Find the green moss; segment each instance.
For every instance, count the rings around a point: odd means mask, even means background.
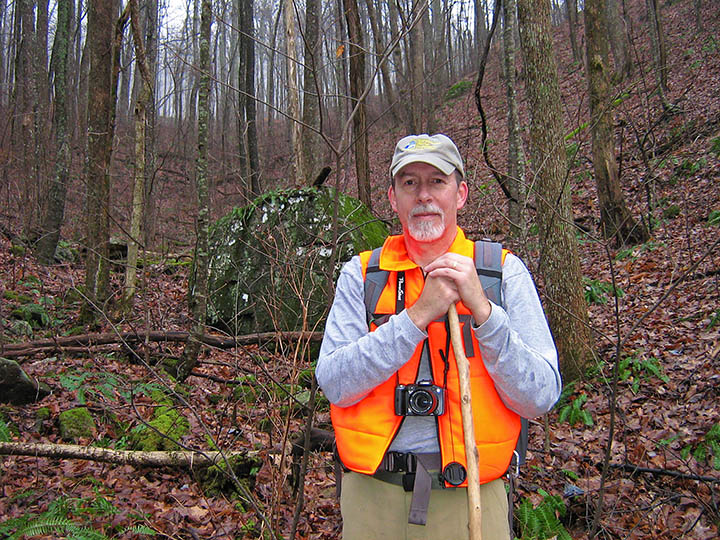
[[[150,393],[150,397],[152,401],[160,405],[164,405],[169,406],[173,405],[173,401],[161,389],[152,389]]]
[[[448,91],[446,95],[446,100],[451,100],[459,97],[467,93],[469,89],[473,86],[473,82],[468,80],[463,80],[465,81],[460,81],[452,86]]]
[[[93,417],[87,408],[82,407],[62,411],[59,416],[59,424],[60,434],[63,440],[68,441],[75,441],[81,438],[92,438],[96,432],[96,426]]]
[[[34,427],[35,431],[40,432],[46,431],[44,425],[46,421],[50,420],[51,416],[51,410],[47,407],[40,407],[35,413],[35,420]]]
[[[242,334],[263,331],[301,329],[304,319],[312,329],[324,318],[327,305],[325,297],[329,281],[335,280],[343,263],[358,252],[380,246],[387,235],[387,228],[359,201],[329,188],[308,188],[271,191],[258,198],[249,206],[234,209],[211,227],[209,244],[210,266],[208,323]],[[333,235],[333,218],[336,194],[338,198],[338,238]],[[336,257],[334,266],[330,264],[334,252]]]
[[[147,425],[140,425],[131,432],[130,436],[130,440],[132,447],[138,450],[148,451],[167,450],[177,450],[179,446],[176,441],[180,441],[189,431],[189,423],[186,417],[178,413],[176,409],[165,406],[160,406],[155,412],[154,417]]]
[[[10,253],[14,256],[20,257],[24,256],[26,252],[26,248],[23,246],[17,244],[13,244],[10,249]]]
[[[257,458],[237,455],[228,458],[227,462],[221,461],[217,464],[198,471],[198,478],[203,487],[203,492],[207,495],[213,496],[221,494],[230,495],[235,495],[239,492],[238,487],[232,477],[228,470],[227,464],[229,464],[232,471],[239,482],[245,486],[248,490],[253,490],[256,476],[263,462]]]
[[[44,306],[33,303],[28,303],[11,310],[11,317],[15,319],[27,321],[33,328],[40,328],[47,327],[50,323],[50,318]]]

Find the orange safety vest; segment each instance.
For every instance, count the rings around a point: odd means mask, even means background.
[[[339,456],[344,466],[355,472],[372,475],[377,471],[404,418],[394,413],[394,394],[396,385],[415,383],[424,344],[427,342],[434,385],[443,386],[445,365],[439,351],[446,351],[448,339],[445,321],[433,321],[427,328],[428,338],[418,345],[412,356],[396,373],[372,390],[364,399],[348,407],[331,406],[331,414]],[[474,351],[466,351],[470,364],[471,393],[476,442],[479,454],[479,478],[481,484],[497,479],[507,472],[522,427],[519,415],[507,408],[499,396],[493,382],[484,365],[474,332],[470,332]],[[394,314],[396,309],[397,272],[405,272],[405,306],[410,307],[418,299],[424,285],[424,277],[421,269],[408,258],[403,235],[387,237],[380,258],[380,269],[389,271],[388,281],[379,298],[375,312],[379,314]],[[436,417],[443,470],[450,464],[457,463],[466,468],[466,460],[461,415],[458,373],[454,355],[450,354],[445,393],[445,414]],[[466,239],[460,228],[449,251],[470,257],[474,256],[474,243]],[[470,324],[470,311],[460,301],[456,308],[463,324]],[[371,251],[360,253],[364,278]],[[371,322],[371,332],[378,327]],[[466,479],[460,486],[467,486]]]

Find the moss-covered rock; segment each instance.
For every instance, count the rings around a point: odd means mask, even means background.
[[[203,487],[203,492],[207,495],[213,496],[219,494],[232,495],[239,492],[237,485],[229,472],[226,462],[222,461],[217,464],[206,468],[198,470],[198,478]],[[256,476],[263,462],[259,458],[237,455],[229,457],[227,461],[238,481],[251,491],[254,487]]]
[[[35,417],[34,430],[41,433],[45,431],[45,422],[49,421],[51,417],[51,410],[47,407],[40,407],[35,413]]]
[[[16,405],[23,405],[35,402],[50,394],[50,390],[48,386],[28,376],[14,360],[0,358],[0,402]]]
[[[87,408],[83,407],[79,407],[61,412],[58,419],[61,438],[66,441],[72,442],[82,438],[92,438],[96,432],[96,424],[91,414]]]
[[[166,450],[176,450],[180,448],[177,442],[181,440],[183,436],[187,434],[189,430],[189,423],[186,417],[182,415],[174,408],[167,406],[161,406],[156,409],[152,421],[148,422],[149,426],[141,425],[134,429],[130,435],[130,442],[133,448],[137,450],[149,451]]]
[[[209,247],[210,267],[208,322],[241,334],[262,331],[302,329],[304,319],[310,329],[325,316],[327,283],[336,278],[342,264],[354,254],[381,245],[387,234],[386,226],[378,221],[360,201],[339,193],[337,261],[334,267],[330,266],[333,243],[333,216],[336,192],[331,188],[307,188],[268,192],[244,208],[236,208],[211,226]]]

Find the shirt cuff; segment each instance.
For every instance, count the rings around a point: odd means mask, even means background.
[[[489,301],[491,308],[491,312],[488,318],[480,325],[476,325],[474,318],[472,321],[472,328],[475,334],[478,339],[485,336],[492,334],[497,328],[503,324],[504,319],[503,314],[501,309],[491,301]]]
[[[408,339],[418,343],[428,337],[426,332],[418,328],[407,313],[407,309],[405,309],[397,315],[399,328],[404,332],[407,332]]]

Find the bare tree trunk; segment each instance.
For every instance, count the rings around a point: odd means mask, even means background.
[[[350,66],[350,95],[355,109],[353,119],[353,133],[358,194],[359,198],[369,209],[372,205],[370,189],[368,145],[364,91],[365,91],[365,60],[364,43],[357,2],[356,0],[343,0],[344,9],[348,27]]]
[[[37,79],[35,65],[35,32],[32,0],[18,0],[15,10],[15,33],[16,39],[15,68],[15,81],[13,99],[16,111],[12,115],[11,130],[13,134],[14,154],[20,157],[21,163],[20,171],[25,180],[22,184],[20,203],[23,227],[26,236],[31,239],[38,193],[37,148],[38,139],[37,102]]]
[[[193,319],[193,326],[190,337],[177,367],[177,376],[179,380],[185,380],[196,364],[204,333],[207,305],[209,263],[208,242],[209,213],[208,176],[208,157],[209,97],[211,77],[210,52],[210,34],[212,14],[211,0],[195,0],[202,3],[199,48],[199,59],[198,128],[196,172],[197,212],[197,235],[194,266],[195,276],[193,289],[190,293],[190,309]]]
[[[266,100],[269,106],[268,109],[267,123],[268,131],[270,131],[272,121],[275,116],[275,112],[273,108],[275,101],[275,62],[277,42],[277,34],[280,20],[284,10],[284,3],[280,2],[273,29],[273,35],[271,45],[270,57],[268,70],[267,87],[267,96]]]
[[[57,9],[57,22],[52,55],[54,63],[54,103],[55,139],[57,150],[54,181],[50,185],[47,210],[44,216],[42,227],[43,234],[38,243],[37,251],[38,259],[42,264],[52,264],[55,252],[60,235],[60,229],[63,223],[70,161],[69,137],[67,131],[67,88],[68,58],[70,47],[70,29],[71,25],[70,6],[72,0],[58,0]]]
[[[425,109],[425,89],[424,78],[425,74],[424,57],[424,31],[421,17],[425,16],[424,2],[420,0],[413,0],[412,19],[412,26],[409,36],[409,42],[408,69],[410,75],[410,132],[417,134],[423,132],[423,113]]]
[[[647,240],[648,234],[643,226],[635,221],[626,205],[618,176],[618,168],[615,156],[614,131],[614,121],[611,106],[612,100],[608,62],[607,27],[604,0],[585,0],[585,23],[587,62],[587,75],[590,100],[593,164],[601,212],[601,228],[606,239],[615,239],[617,245],[621,245],[641,243]]]
[[[574,62],[580,62],[582,57],[580,51],[577,38],[578,17],[577,0],[565,0],[565,5],[567,14],[571,47]]]
[[[518,0],[518,17],[526,77],[526,90],[531,117],[530,130],[530,147],[534,174],[537,179],[537,204],[542,254],[541,269],[545,282],[546,309],[557,347],[564,378],[571,380],[581,377],[592,360],[593,348],[582,284],[577,244],[574,234],[563,133],[561,100],[555,56],[552,41],[549,0]]]
[[[318,0],[306,0],[304,40],[303,87],[303,120],[302,133],[303,161],[306,171],[306,182],[311,183],[318,172],[320,160],[321,140],[316,132],[312,128],[318,130],[320,126],[320,93],[317,69],[320,64],[318,56],[321,51],[319,44],[319,31]]]
[[[504,26],[503,35],[507,106],[508,148],[508,172],[507,183],[511,196],[508,200],[508,214],[510,221],[510,232],[515,236],[520,236],[525,233],[526,223],[526,209],[527,189],[525,171],[525,158],[517,108],[516,85],[516,65],[515,58],[517,47],[515,37],[517,25],[515,0],[503,0]]]
[[[484,45],[487,38],[488,29],[485,21],[486,21],[485,13],[486,9],[485,3],[481,0],[474,0],[473,6],[474,8],[474,42],[472,58],[473,57],[473,62],[477,62],[477,59],[481,58]]]
[[[246,104],[248,97],[245,86],[246,84],[247,60],[247,56],[244,49],[246,42],[242,34],[243,30],[246,26],[245,0],[236,0],[237,6],[237,27],[239,31],[239,51],[238,60],[237,83],[238,90],[237,97],[238,106],[236,115],[237,123],[238,149],[240,175],[242,180],[242,186],[245,196],[252,200],[252,190],[249,179],[249,166],[246,112]]]
[[[157,120],[156,99],[158,52],[157,42],[158,26],[158,0],[146,0],[145,5],[147,10],[145,38],[146,62],[147,62],[150,84],[150,93],[146,102],[145,153],[145,178],[144,182],[145,190],[145,206],[143,227],[145,244],[147,245],[152,231],[154,230],[157,213],[155,200],[153,196],[156,162],[156,124]]]
[[[614,62],[614,78],[620,81],[632,75],[633,65],[630,53],[630,44],[624,16],[620,12],[620,0],[606,0],[606,11],[608,27],[608,35]]]
[[[664,107],[668,106],[665,95],[668,90],[668,84],[667,75],[668,71],[665,38],[660,10],[657,0],[646,0],[647,4],[648,23],[650,27],[650,33],[655,64],[656,74],[659,88],[658,89]]]
[[[253,196],[257,196],[261,194],[257,133],[257,116],[255,78],[255,64],[254,7],[253,0],[245,0],[244,19],[245,24],[240,42],[245,44],[241,48],[241,54],[245,54],[245,82],[244,87],[247,94],[245,102],[245,120],[247,124],[247,158],[248,167],[247,171],[249,178],[250,190]]]
[[[306,172],[304,167],[301,136],[300,109],[297,70],[297,53],[295,18],[295,10],[293,0],[285,0],[284,12],[285,18],[287,65],[288,80],[287,84],[288,92],[288,111],[290,126],[291,144],[293,159],[293,171],[291,175],[295,186],[305,185]]]
[[[5,67],[6,57],[5,43],[4,39],[6,26],[5,20],[6,20],[7,9],[6,0],[0,0],[0,36],[2,36],[2,42],[0,42],[0,108],[5,108],[9,102],[9,85],[6,79],[6,74],[7,72]],[[4,144],[4,135],[0,139],[0,144]]]
[[[77,36],[76,47],[76,57],[77,65],[76,76],[78,91],[78,95],[77,100],[74,100],[74,118],[78,127],[76,134],[78,147],[83,148],[87,148],[87,110],[89,99],[88,91],[89,89],[89,71],[90,61],[89,40],[86,32],[84,43],[82,39],[83,17],[82,0],[78,0],[78,7],[74,29]],[[90,0],[86,0],[85,8],[89,9],[87,2]]]
[[[142,226],[145,214],[146,140],[147,105],[151,98],[153,85],[144,46],[139,13],[138,0],[129,0],[131,24],[136,61],[143,85],[135,105],[135,165],[133,195],[131,216],[130,237],[128,243],[128,249],[124,291],[122,301],[122,306],[125,313],[129,313],[133,306],[137,282],[137,264],[139,247],[142,241]]]
[[[87,247],[85,289],[86,300],[80,318],[88,323],[95,319],[97,310],[103,310],[108,299],[109,268],[108,264],[109,234],[110,186],[109,170],[111,158],[114,127],[114,99],[117,91],[113,89],[115,76],[113,23],[117,16],[117,0],[91,0],[89,4],[88,23],[88,47],[90,68],[88,94],[87,123],[88,127],[86,177],[87,194],[86,198],[87,212]]]
[[[374,0],[365,0],[369,19],[373,37],[375,53],[380,63],[379,67],[380,69],[385,97],[385,102],[388,104],[393,124],[397,124],[399,121],[395,104],[396,99],[394,90],[388,67],[387,56],[389,52],[384,50],[381,31],[378,25],[377,16]],[[400,49],[396,44],[395,49]]]

